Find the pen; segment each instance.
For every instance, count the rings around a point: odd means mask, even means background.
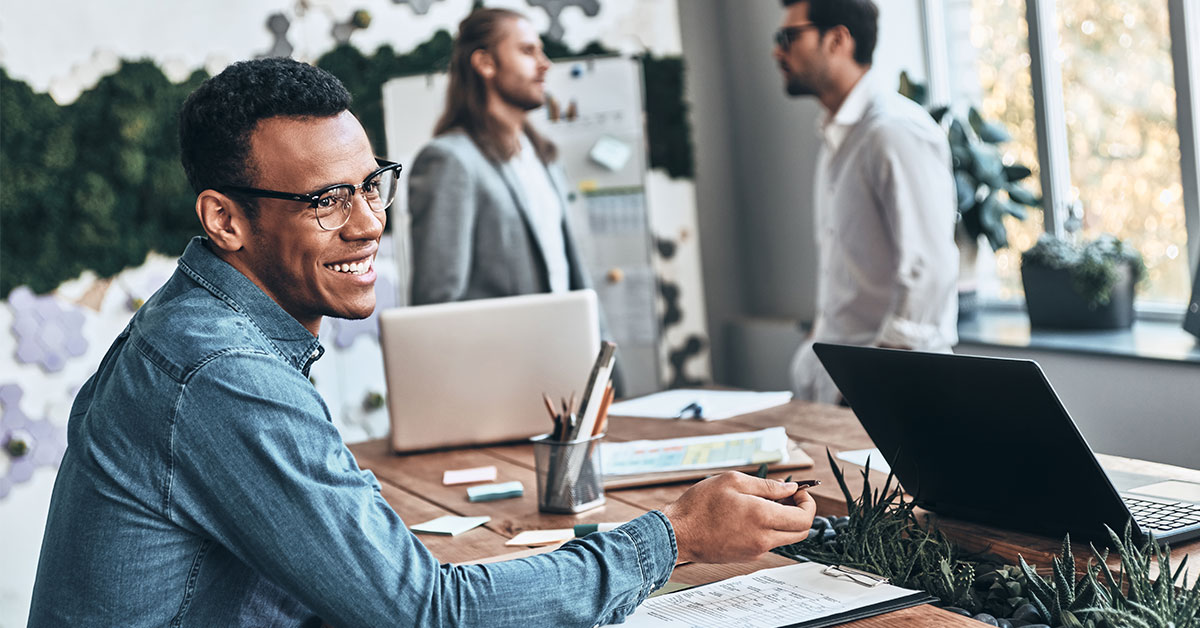
[[[778,503],[785,505],[796,505],[795,496],[801,491],[820,485],[822,482],[817,479],[808,479],[806,480],[799,480],[795,481],[799,487],[797,489],[792,495],[775,501]],[[791,481],[790,477],[785,481]]]
[[[676,417],[677,419],[688,418],[697,419],[702,418],[702,414],[703,410],[701,405],[697,402],[692,402],[682,408]],[[690,417],[686,416],[690,413]]]

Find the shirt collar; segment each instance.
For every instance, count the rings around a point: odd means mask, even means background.
[[[313,361],[320,358],[324,351],[319,342],[307,329],[283,309],[247,277],[212,252],[207,238],[197,236],[190,241],[178,263],[179,269],[233,309],[247,316],[277,348],[282,356],[301,370],[306,371]]]
[[[827,114],[818,120],[818,130],[832,152],[836,152],[852,126],[861,121],[867,110],[874,92],[873,72],[869,71],[861,77],[848,94],[838,110],[832,114]]]

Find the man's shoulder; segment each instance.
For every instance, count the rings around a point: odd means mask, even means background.
[[[421,150],[417,158],[419,162],[423,157],[438,156],[451,156],[465,163],[487,163],[486,157],[472,138],[466,133],[460,130],[453,130],[432,138]]]
[[[206,363],[222,355],[254,353],[272,354],[270,341],[249,316],[239,311],[201,286],[185,279],[178,274],[138,312],[130,326],[130,339],[145,356],[179,380],[185,379]]]
[[[885,90],[881,90],[875,94],[862,122],[870,136],[885,140],[904,139],[930,141],[946,143],[946,133],[921,106],[900,94]]]

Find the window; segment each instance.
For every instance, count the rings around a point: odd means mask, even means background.
[[[1043,182],[1051,181],[1046,212],[1031,212],[1027,220],[1005,219],[1011,247],[995,254],[993,272],[991,297],[1010,301],[1021,297],[1020,256],[1045,229],[1060,234],[1073,206],[1082,209],[1079,234],[1086,239],[1108,232],[1131,241],[1144,255],[1150,275],[1140,294],[1140,307],[1182,313],[1192,288],[1188,250],[1189,224],[1200,225],[1193,120],[1189,57],[1200,57],[1200,39],[1178,36],[1194,26],[1187,0],[944,0],[951,98],[976,105],[985,119],[1001,121],[1014,138],[1002,147],[1006,162],[1021,162],[1035,171],[1029,186],[1040,194]],[[1177,113],[1177,101],[1188,109]]]

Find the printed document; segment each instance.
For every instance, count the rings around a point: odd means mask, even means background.
[[[929,599],[921,592],[885,584],[865,586],[849,579],[828,575],[826,566],[815,563],[801,563],[761,571],[690,589],[648,599],[619,626],[631,628],[688,628],[736,626],[748,628],[776,628],[804,623],[873,607],[876,613],[905,607]]]
[[[788,458],[788,438],[784,427],[773,427],[758,431],[658,440],[642,440],[623,442],[602,442],[600,451],[602,468],[605,476],[613,476],[741,466],[752,464],[786,462]]]

